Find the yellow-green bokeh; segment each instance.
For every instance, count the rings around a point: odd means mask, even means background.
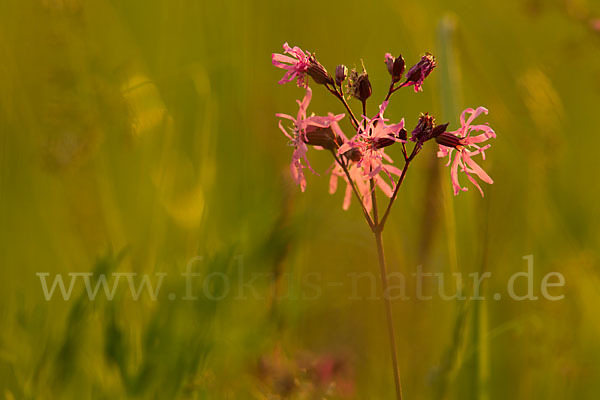
[[[528,266],[522,256],[534,255],[536,291],[544,274],[555,270],[565,275],[564,300],[459,302],[439,300],[394,302],[405,399],[592,399],[600,395],[600,299],[597,150],[600,145],[596,117],[600,103],[599,4],[593,1],[405,1],[357,2],[205,1],[3,0],[0,9],[0,399],[175,398],[188,399],[264,399],[269,389],[258,377],[259,360],[283,353],[286,360],[333,355],[344,358],[358,399],[391,399],[393,386],[381,300],[352,300],[352,286],[323,286],[318,298],[301,298],[303,277],[316,272],[324,282],[348,281],[349,272],[377,272],[375,245],[356,203],[343,212],[342,194],[328,195],[328,153],[313,151],[310,159],[321,176],[309,175],[305,194],[291,182],[288,167],[291,151],[277,126],[276,112],[294,114],[303,92],[293,84],[277,85],[283,71],[272,67],[270,57],[285,42],[313,51],[331,72],[339,62],[352,67],[364,60],[374,89],[371,110],[386,93],[389,77],[383,63],[384,52],[401,53],[410,65],[427,50],[437,55],[439,66],[425,82],[423,92],[402,91],[394,97],[386,116],[414,126],[420,112],[429,112],[456,127],[460,109],[484,105],[491,111],[486,118],[497,134],[484,164],[495,181],[482,199],[475,189],[451,197],[448,169],[435,156],[435,146],[426,147],[410,171],[384,234],[389,268],[410,275],[420,264],[430,272],[492,272],[484,288],[487,295],[504,291],[509,277]],[[111,301],[88,301],[82,287],[76,287],[71,301],[45,300],[36,273],[103,272],[168,273],[159,301],[135,301],[123,290]],[[245,274],[283,275],[278,283],[269,278],[257,280],[258,297],[246,299],[168,301],[166,294],[186,291],[180,275],[194,256],[205,257],[194,267],[203,274],[226,273],[236,286],[241,264]],[[344,112],[322,87],[315,87],[310,112]],[[273,300],[276,290],[291,296]]]

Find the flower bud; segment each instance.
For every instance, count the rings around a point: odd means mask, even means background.
[[[391,74],[389,75],[393,75],[393,70],[394,58],[390,53],[386,53],[385,56],[385,61],[388,71]]]
[[[394,83],[400,81],[405,70],[405,62],[401,54],[395,60],[393,64],[392,77]]]
[[[308,75],[310,75],[317,84],[333,84],[333,80],[327,71],[317,60],[312,54],[309,60],[310,64],[307,70]]]
[[[348,68],[344,65],[341,64],[336,67],[335,77],[336,83],[340,87],[342,83],[346,78],[348,74]]]
[[[372,93],[372,88],[368,76],[369,75],[365,72],[360,75],[359,79],[357,82],[357,95],[358,93],[357,99],[364,102],[370,97]]]
[[[398,138],[405,141],[407,140],[407,130],[404,128],[403,128],[399,131],[398,136]]]
[[[385,61],[388,71],[392,77],[392,82],[395,83],[400,81],[405,69],[405,62],[402,56],[400,54],[396,59],[389,53],[385,53]]]

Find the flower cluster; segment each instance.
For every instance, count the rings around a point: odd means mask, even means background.
[[[481,145],[496,134],[488,125],[473,125],[473,120],[481,114],[489,112],[485,108],[467,109],[460,116],[461,127],[454,131],[448,131],[448,123],[437,125],[433,116],[427,113],[421,114],[409,137],[403,117],[398,123],[391,123],[383,116],[390,103],[390,97],[401,88],[413,86],[416,93],[422,91],[423,83],[437,65],[435,57],[428,52],[405,73],[406,65],[403,56],[394,57],[388,52],[383,58],[391,78],[388,94],[379,106],[376,114],[372,118],[367,115],[367,100],[373,95],[368,73],[362,64],[362,70],[349,69],[344,65],[337,65],[334,76],[329,74],[312,53],[284,43],[284,54],[272,54],[272,64],[287,71],[279,84],[296,81],[297,86],[306,89],[303,101],[298,101],[299,109],[296,117],[284,114],[275,115],[292,123],[286,128],[279,120],[279,126],[294,148],[291,165],[292,176],[303,192],[307,184],[304,168],[316,174],[307,158],[308,146],[330,151],[335,159],[330,171],[330,193],[336,193],[339,177],[346,182],[343,208],[347,209],[354,194],[368,217],[372,211],[375,188],[379,188],[392,202],[411,162],[429,140],[435,140],[439,146],[438,157],[447,157],[454,194],[468,190],[459,183],[458,176],[459,170],[484,194],[474,176],[489,184],[493,183],[492,178],[471,158],[480,154],[485,160],[485,152],[491,145]],[[309,78],[317,85],[321,85],[341,102],[347,112],[341,114],[329,113],[325,116],[307,115],[307,109],[312,97]],[[384,150],[394,145],[401,147],[404,163],[401,169]],[[355,98],[362,103],[362,112],[358,119],[347,102],[348,98]],[[339,124],[345,116],[352,130],[352,135],[345,135]],[[409,143],[413,143],[411,152],[406,148]],[[482,132],[476,135],[472,132]]]
[[[476,178],[491,185],[493,180],[472,158],[479,155],[485,160],[485,152],[491,144],[483,144],[495,136],[494,130],[486,124],[473,124],[476,117],[489,111],[485,107],[468,108],[460,115],[460,127],[452,132],[448,130],[449,123],[437,124],[434,115],[422,112],[409,136],[404,117],[394,124],[384,117],[393,94],[402,88],[413,87],[415,93],[422,91],[424,82],[437,65],[436,59],[428,52],[406,72],[406,64],[402,55],[395,57],[389,53],[384,54],[384,61],[391,78],[387,94],[372,117],[367,113],[367,103],[373,93],[368,73],[363,63],[361,69],[349,69],[343,64],[336,66],[334,76],[330,75],[314,54],[284,43],[284,54],[272,54],[272,64],[287,71],[279,83],[283,84],[296,81],[297,86],[305,89],[304,99],[298,102],[299,108],[296,118],[286,114],[276,114],[279,118],[292,122],[286,129],[280,119],[279,126],[294,148],[290,173],[303,192],[306,188],[307,181],[303,171],[307,169],[316,174],[307,158],[309,146],[330,152],[333,158],[329,188],[330,193],[336,193],[340,178],[346,182],[343,209],[349,208],[352,197],[356,198],[375,239],[381,273],[382,289],[385,293],[389,285],[387,275],[382,233],[391,210],[411,163],[431,140],[439,145],[438,157],[448,157],[452,187],[455,195],[468,189],[460,185],[458,174],[462,172],[473,185],[483,192]],[[308,83],[311,79],[317,85],[322,86],[341,103],[345,110],[344,114],[308,115],[307,110],[313,93]],[[403,398],[397,358],[391,300],[384,295],[388,331],[397,400]],[[278,374],[277,369],[265,364],[265,382],[273,381],[285,390],[278,392],[285,397],[291,395],[295,388],[289,374]],[[330,382],[336,364],[328,360],[316,368],[326,379],[320,379],[317,389],[325,387],[321,382]],[[402,167],[398,167],[385,151],[394,147],[400,150],[404,160]],[[352,97],[361,103],[361,114],[355,114],[348,103]],[[378,206],[377,192],[383,193],[389,200],[385,209]],[[346,135],[339,125],[344,119],[348,128],[352,134]],[[321,396],[320,392],[311,392],[315,398]]]

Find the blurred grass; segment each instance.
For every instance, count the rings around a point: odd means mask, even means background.
[[[390,119],[405,117],[409,128],[425,110],[456,126],[459,109],[484,105],[490,110],[488,119],[498,135],[484,163],[495,181],[482,200],[474,190],[452,197],[447,173],[428,148],[413,167],[385,233],[390,269],[410,274],[421,263],[427,271],[493,272],[484,293],[502,292],[509,276],[525,269],[524,255],[535,254],[536,282],[548,271],[561,271],[567,281],[564,301],[460,303],[438,300],[396,302],[402,375],[407,399],[444,398],[595,399],[600,393],[600,319],[595,306],[600,299],[597,250],[600,246],[596,152],[600,141],[594,119],[600,100],[600,33],[591,29],[590,19],[600,17],[599,3],[590,1],[420,2],[235,2],[64,0],[1,1],[0,5],[0,227],[0,395],[7,399],[136,398],[245,399],[269,390],[257,371],[261,358],[292,365],[306,355],[343,357],[356,388],[355,398],[388,398],[392,389],[381,306],[377,300],[349,300],[350,287],[325,287],[318,300],[294,300],[307,273],[320,272],[324,281],[342,281],[348,272],[376,272],[373,243],[355,203],[348,212],[341,211],[341,195],[329,196],[325,177],[309,176],[308,192],[301,194],[288,178],[289,148],[276,126],[275,112],[293,113],[300,89],[276,84],[282,73],[270,65],[270,56],[286,41],[316,52],[329,71],[342,62],[352,67],[363,59],[371,77],[375,99],[383,97],[388,78],[383,63],[384,52],[402,53],[410,65],[426,50],[437,54],[440,66],[425,83],[423,93],[400,92],[388,109]],[[133,301],[121,292],[113,302],[88,302],[80,287],[72,301],[44,300],[35,272],[53,273],[108,271],[181,274],[190,258],[200,255],[206,260],[196,266],[202,273],[221,272],[236,275],[237,256],[243,256],[245,274],[268,273],[257,285],[263,298],[249,301]],[[335,101],[316,88],[311,112],[341,111]],[[323,176],[330,163],[325,154],[314,153],[311,162]],[[182,293],[184,282],[165,280],[163,292]]]

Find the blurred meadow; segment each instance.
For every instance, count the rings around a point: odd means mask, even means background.
[[[290,148],[277,126],[276,111],[294,115],[303,92],[293,84],[277,85],[284,71],[271,66],[271,56],[286,42],[315,52],[331,73],[340,62],[352,67],[364,60],[374,89],[370,110],[384,98],[389,80],[383,53],[402,54],[410,67],[427,50],[437,56],[439,64],[417,95],[411,89],[399,92],[385,114],[394,122],[404,117],[410,129],[423,111],[456,128],[461,109],[485,105],[497,137],[482,164],[495,180],[482,199],[475,188],[452,197],[448,169],[435,156],[436,146],[427,146],[410,171],[384,234],[389,270],[410,276],[420,264],[427,272],[492,272],[482,289],[487,301],[416,301],[414,281],[406,280],[409,300],[393,302],[405,399],[597,399],[600,395],[600,300],[598,184],[598,112],[600,104],[600,3],[594,0],[447,1],[303,2],[260,1],[2,0],[0,8],[0,399],[389,399],[394,395],[382,301],[371,298],[368,279],[353,289],[348,273],[378,273],[373,239],[356,202],[343,212],[342,193],[328,195],[328,153],[312,152],[311,162],[321,176],[309,175],[307,191],[302,194],[289,175]],[[58,294],[46,302],[38,273],[66,274],[76,272],[153,274],[166,273],[157,301],[143,295],[135,302],[123,281],[111,302],[101,295],[91,302],[80,280],[67,302]],[[565,295],[561,301],[491,300],[492,293],[505,293],[509,276],[527,268],[526,255],[534,255],[536,295],[543,275],[553,270],[564,274],[566,285],[551,292]],[[182,300],[187,288],[181,275],[190,261],[201,276],[228,276],[230,280],[211,279],[211,296],[202,296],[206,280],[193,279],[196,301]],[[324,89],[315,85],[310,112],[344,111]],[[248,292],[246,296],[224,295],[239,286]],[[310,277],[320,277],[320,286],[302,284]],[[242,285],[255,275],[251,289]],[[398,148],[389,153],[400,160]]]

